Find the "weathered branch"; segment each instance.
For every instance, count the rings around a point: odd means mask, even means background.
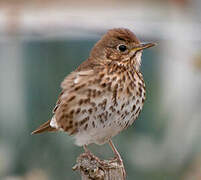
[[[82,180],[125,180],[125,170],[123,166],[123,164],[121,164],[115,160],[101,160],[94,156],[93,157],[85,153],[82,153],[77,159],[77,163],[73,168],[73,170],[79,170],[80,174],[81,174]]]

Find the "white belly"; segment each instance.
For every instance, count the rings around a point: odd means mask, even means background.
[[[89,144],[93,143],[98,144],[103,144],[105,143],[114,136],[116,135],[124,129],[131,125],[138,116],[141,111],[143,105],[142,101],[142,97],[135,97],[135,99],[133,99],[133,97],[128,98],[124,97],[120,97],[117,99],[118,105],[111,108],[111,105],[107,104],[105,110],[102,110],[100,107],[95,114],[94,114],[92,119],[90,119],[91,123],[89,123],[89,126],[87,130],[81,129],[79,131],[75,136],[76,142],[77,145],[81,146],[85,144]],[[94,127],[92,123],[92,122],[96,122]],[[111,102],[111,98],[107,100]]]

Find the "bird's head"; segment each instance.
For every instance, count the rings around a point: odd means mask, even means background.
[[[141,57],[143,49],[145,49],[157,45],[154,43],[141,43],[135,35],[134,33],[127,29],[121,28],[116,28],[108,31],[96,44],[92,50],[90,56],[97,61],[101,61],[99,62],[104,63],[103,61],[110,62],[110,61],[114,61],[118,63],[119,64],[125,64],[130,61],[132,61],[134,65],[137,70],[140,68],[141,62]]]

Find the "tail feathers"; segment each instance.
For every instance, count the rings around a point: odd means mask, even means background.
[[[37,134],[45,132],[57,131],[57,129],[50,126],[50,121],[52,120],[49,120],[43,124],[30,134],[34,135],[32,134]]]

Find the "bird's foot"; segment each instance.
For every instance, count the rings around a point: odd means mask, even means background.
[[[87,155],[87,158],[91,160],[95,160],[97,162],[101,165],[103,165],[104,164],[102,160],[101,160],[96,156],[85,146],[84,145],[85,155],[86,157]]]
[[[85,152],[85,153],[89,159],[97,161],[98,163],[102,161],[99,159],[99,158],[89,151],[90,152]]]

